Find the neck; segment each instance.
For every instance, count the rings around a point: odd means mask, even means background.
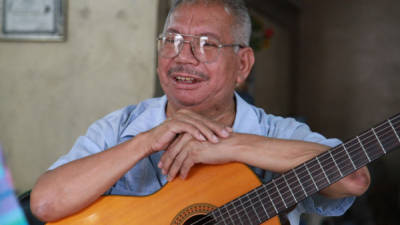
[[[175,114],[178,110],[182,109],[186,109],[201,115],[209,119],[225,125],[226,126],[232,127],[235,119],[236,113],[236,102],[233,96],[232,100],[222,104],[218,104],[210,105],[206,107],[198,106],[181,106],[177,105],[170,101],[167,102],[166,112],[167,118]]]

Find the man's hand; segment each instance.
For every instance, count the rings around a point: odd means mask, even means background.
[[[221,139],[218,143],[205,142],[196,140],[191,136],[186,134],[178,137],[167,149],[161,158],[158,165],[162,172],[167,175],[167,179],[171,181],[179,174],[182,179],[186,178],[190,170],[194,165],[199,163],[208,164],[220,164],[237,161],[251,165],[255,165],[261,167],[260,163],[268,164],[274,166],[273,160],[268,160],[268,157],[262,157],[256,153],[260,153],[260,149],[264,149],[267,140],[270,140],[265,137],[254,135],[235,133],[231,133],[229,137]],[[267,155],[267,150],[262,153]],[[258,161],[253,159],[258,157]],[[246,154],[250,152],[252,154]],[[265,162],[267,158],[268,162]]]
[[[223,145],[225,139],[224,139],[217,143],[212,143],[210,142],[198,141],[188,134],[181,135],[171,144],[163,155],[158,165],[162,170],[163,174],[168,174],[166,178],[170,181],[174,179],[179,173],[182,179],[186,178],[187,175],[192,167],[193,166],[198,163],[213,164],[221,164],[226,163],[232,161],[227,151],[224,151],[228,148],[217,148],[217,146]]]
[[[230,132],[232,131],[230,127],[227,127],[221,124],[206,118],[198,114],[188,110],[179,110],[172,116],[168,118],[160,125],[145,133],[148,135],[150,147],[149,148],[149,154],[153,153],[158,151],[167,149],[174,140],[182,134],[188,134],[196,140],[199,141],[208,141],[212,143],[216,143],[219,142],[219,138],[224,138],[228,137]]]
[[[329,147],[315,143],[300,141],[269,138],[256,135],[235,133],[231,133],[230,137],[222,139],[217,143],[198,141],[191,136],[186,134],[179,137],[171,144],[163,155],[158,166],[161,168],[163,173],[168,175],[167,179],[170,181],[179,174],[182,179],[186,178],[192,166],[199,163],[210,164],[219,164],[231,162],[240,162],[277,173],[283,173],[329,149]],[[370,176],[367,168],[364,167],[336,183],[321,191],[321,194],[333,198],[340,198],[350,196],[358,196],[364,193],[367,189],[370,183]]]

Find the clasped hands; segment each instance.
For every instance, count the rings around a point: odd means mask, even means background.
[[[167,179],[171,181],[179,174],[182,179],[186,178],[192,166],[198,163],[213,164],[221,164],[233,161],[232,156],[229,152],[232,148],[228,148],[229,142],[225,142],[234,136],[231,128],[202,116],[189,110],[180,110],[172,116],[167,119],[160,125],[145,133],[149,134],[150,149],[149,154],[159,151],[166,150],[162,156],[158,165],[163,174],[167,175]]]

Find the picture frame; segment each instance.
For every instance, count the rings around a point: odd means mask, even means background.
[[[67,0],[0,0],[0,41],[54,41],[58,42],[66,40],[66,22]]]

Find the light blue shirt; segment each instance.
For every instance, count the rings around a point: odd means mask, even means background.
[[[161,124],[166,118],[165,110],[167,102],[166,96],[150,99],[142,102],[137,105],[131,105],[110,114],[92,124],[89,128],[85,136],[79,137],[71,150],[65,155],[59,158],[49,169],[53,169],[68,162],[103,151],[128,140],[143,132],[147,131]],[[333,147],[341,143],[338,139],[327,139],[318,133],[312,132],[306,124],[298,122],[291,118],[284,118],[267,114],[261,109],[246,103],[239,95],[235,93],[236,101],[236,115],[233,127],[234,132],[252,134],[275,138],[309,141],[327,145]],[[109,189],[106,194],[121,195],[147,195],[155,192],[167,183],[166,176],[162,174],[157,165],[163,152],[157,152],[148,157],[141,160]],[[288,216],[291,225],[299,225],[299,218],[302,213],[313,213],[325,216],[333,216],[342,215],[352,204],[355,198],[346,198],[334,200],[326,198],[318,194],[315,194],[300,202],[296,207]],[[271,181],[273,173],[258,168],[250,167],[264,183]]]

